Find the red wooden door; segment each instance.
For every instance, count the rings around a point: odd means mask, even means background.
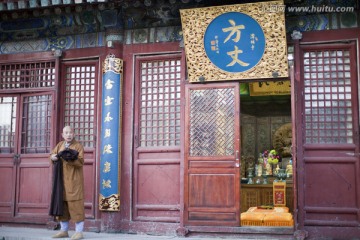
[[[2,114],[0,125],[1,129],[0,136],[0,162],[1,190],[2,194],[0,195],[1,209],[0,216],[5,221],[17,221],[37,223],[44,223],[48,218],[48,212],[51,184],[51,177],[48,158],[51,148],[52,112],[54,108],[53,103],[53,92],[44,92],[36,94],[16,94],[8,96],[1,96],[0,107]]]
[[[352,233],[352,229],[358,229],[360,222],[359,208],[360,204],[360,178],[359,149],[358,89],[356,63],[356,46],[353,42],[348,44],[337,44],[305,45],[300,48],[302,78],[299,87],[297,106],[302,114],[301,123],[297,128],[299,148],[298,155],[298,180],[299,218],[300,228],[312,229],[316,232],[331,232],[332,237],[346,238],[347,234]],[[345,227],[337,230],[335,226]]]
[[[62,90],[60,96],[60,110],[60,117],[59,126],[69,125],[73,127],[75,132],[75,138],[84,145],[84,167],[83,165],[85,188],[85,215],[87,219],[91,219],[95,218],[97,201],[96,184],[96,175],[97,157],[96,146],[97,124],[98,119],[97,108],[99,61],[97,60],[82,60],[65,62],[61,63],[61,76]],[[62,133],[61,126],[57,131]]]
[[[18,138],[17,116],[19,109],[18,105],[19,99],[19,95],[15,95],[13,96],[0,96],[0,109],[1,113],[0,124],[0,190],[0,211],[1,221],[9,220],[14,217],[14,213],[15,191],[16,182],[17,160],[17,156],[18,152],[17,148]]]
[[[134,220],[142,221],[163,222],[180,222],[180,191],[181,131],[181,76],[183,72],[181,54],[176,53],[174,54],[169,54],[142,56],[136,57],[135,74],[135,106],[134,129],[134,185],[133,212]]]
[[[215,225],[218,226],[240,226],[240,143],[239,108],[240,104],[238,83],[223,83],[225,84],[187,85],[185,92],[186,99],[185,114],[185,151],[184,174],[184,226],[191,226],[198,225],[205,226]]]

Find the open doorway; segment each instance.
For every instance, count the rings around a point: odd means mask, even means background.
[[[293,208],[293,186],[291,166],[291,154],[290,149],[292,136],[291,127],[291,107],[290,82],[286,81],[248,83],[247,87],[274,85],[278,94],[263,96],[254,96],[250,94],[241,94],[242,84],[237,82],[227,83],[196,84],[186,85],[185,90],[186,101],[185,112],[184,192],[184,225],[194,231],[202,231],[194,226],[269,226],[286,227],[290,228],[294,227]],[[275,181],[276,175],[272,173],[260,170],[257,165],[263,164],[265,170],[265,156],[259,161],[259,155],[272,150],[279,144],[273,143],[278,132],[286,133],[290,141],[275,149],[281,157],[271,169],[278,172],[285,171],[288,177],[285,181]],[[279,192],[273,190],[274,182],[285,188],[276,200],[277,205],[274,205],[273,192]],[[255,213],[251,212],[247,215],[254,217],[261,215],[262,219],[252,220],[247,223],[241,219],[245,212],[259,209]],[[286,86],[287,92],[281,94],[279,90],[282,85]],[[264,221],[265,214],[267,218],[274,217],[272,221]],[[272,211],[276,213],[281,210],[283,214],[266,214]],[[275,206],[271,209],[261,209],[261,207],[269,208]],[[287,148],[289,155],[284,154]],[[278,199],[283,200],[280,205]],[[265,178],[268,183],[263,183]],[[285,220],[277,217],[285,217]]]
[[[294,222],[293,215],[293,168],[291,148],[292,140],[290,81],[258,81],[260,82],[240,83],[240,104],[241,148],[241,205],[240,209],[241,213],[241,226],[266,226],[289,227],[293,226]]]

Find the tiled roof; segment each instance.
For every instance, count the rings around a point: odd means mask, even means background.
[[[31,9],[39,8],[44,7],[63,7],[68,5],[81,4],[92,3],[90,4],[97,3],[101,3],[110,2],[110,0],[0,0],[0,11],[7,11]],[[117,1],[113,1],[111,2],[115,2]]]

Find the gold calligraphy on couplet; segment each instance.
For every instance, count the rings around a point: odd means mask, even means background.
[[[109,54],[104,61],[103,68],[102,88],[103,90],[102,96],[101,131],[101,139],[100,178],[99,209],[105,211],[120,211],[120,193],[119,189],[120,185],[120,173],[119,169],[121,156],[120,151],[120,141],[121,137],[119,129],[121,129],[122,82],[123,62],[120,58],[116,58],[114,54]]]
[[[115,84],[115,82],[109,79],[108,79],[105,84],[105,88],[108,90],[112,89],[113,85],[114,82]]]
[[[105,129],[104,136],[104,138],[107,138],[111,136],[111,129]]]
[[[112,98],[108,96],[107,96],[104,101],[105,102],[105,106],[107,106],[111,105],[113,100],[115,99],[113,98]]]
[[[111,144],[107,144],[104,146],[103,153],[104,154],[109,154],[113,153],[111,149],[112,149],[112,145]]]
[[[102,184],[103,188],[111,188],[111,180],[104,180],[103,178]]]
[[[110,116],[110,112],[109,111],[106,115],[105,120],[104,118],[104,122],[109,122],[114,119]]]
[[[104,167],[103,172],[106,173],[110,172],[111,168],[111,163],[107,161],[104,163]]]

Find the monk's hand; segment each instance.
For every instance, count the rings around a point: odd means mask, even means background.
[[[57,161],[58,159],[57,154],[52,154],[50,158],[52,161]]]

